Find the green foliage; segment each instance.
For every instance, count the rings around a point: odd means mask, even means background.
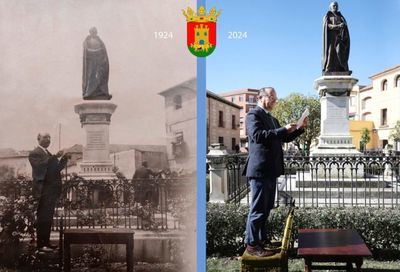
[[[371,139],[370,134],[370,130],[369,132],[368,128],[363,128],[361,135],[360,144],[361,145],[360,148],[362,150],[364,150],[366,146],[370,141]]]
[[[35,231],[34,228],[35,219],[34,212],[36,204],[31,192],[31,183],[22,178],[13,178],[8,180],[3,179],[0,183],[0,264],[9,265],[17,263],[20,253],[20,241],[25,238],[29,238],[33,239]],[[7,177],[12,171],[9,169],[3,173],[3,178]]]
[[[206,245],[207,255],[215,255],[228,256],[237,254],[237,253],[244,244],[244,236],[246,220],[246,216],[248,211],[248,207],[244,205],[226,204],[220,204],[208,203],[207,206],[206,226],[207,232],[207,240]]]
[[[321,110],[319,98],[315,96],[305,96],[301,94],[297,93],[291,93],[288,97],[279,100],[273,111],[274,116],[278,119],[282,127],[286,124],[296,122],[301,116],[306,107],[308,107],[310,112],[309,117],[309,122],[305,132],[293,142],[297,147],[305,153],[308,154],[312,142],[319,136],[320,130],[320,122]]]
[[[400,121],[399,119],[396,123],[394,130],[392,130],[391,135],[390,133],[389,139],[394,140],[392,141],[399,142],[400,140]]]
[[[395,259],[400,257],[400,208],[390,209],[363,207],[337,208],[324,208],[300,208],[295,210],[294,233],[294,240],[298,237],[297,230],[300,228],[352,228],[357,230],[373,253],[375,258]],[[224,204],[213,204],[209,203],[207,206],[207,256],[232,256],[242,253],[246,219],[248,211],[248,206],[244,205]],[[280,240],[283,235],[284,223],[288,209],[284,207],[279,207],[271,212],[268,231],[271,239]]]

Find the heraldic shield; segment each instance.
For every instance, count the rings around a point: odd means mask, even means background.
[[[216,46],[216,27],[217,17],[220,15],[221,11],[217,12],[215,8],[210,10],[209,14],[207,14],[205,8],[201,6],[196,14],[189,6],[185,12],[183,9],[183,13],[186,18],[187,22],[187,45],[190,52],[194,55],[198,57],[205,57],[211,54],[215,50]]]

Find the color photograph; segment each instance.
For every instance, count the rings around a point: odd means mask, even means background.
[[[206,243],[207,271],[326,271],[330,269],[345,271],[399,271],[400,239],[398,235],[400,188],[399,170],[400,156],[400,78],[399,23],[400,1],[307,1],[303,2],[283,1],[228,1],[206,0],[207,10],[214,8],[221,12],[216,27],[216,49],[207,59],[207,117],[207,170]]]

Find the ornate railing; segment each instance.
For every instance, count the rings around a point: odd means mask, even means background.
[[[229,201],[238,202],[244,197],[248,195],[249,189],[247,182],[247,178],[242,175],[246,161],[247,157],[246,155],[228,155],[226,158],[226,166],[228,171],[227,176],[228,192],[228,197]]]
[[[149,230],[180,229],[188,217],[188,208],[195,198],[195,178],[156,178],[128,180],[124,179],[106,180],[86,180],[76,177],[63,181],[62,192],[54,216],[53,230],[58,230],[62,228],[105,228],[118,227]],[[18,179],[4,180],[0,182],[0,231],[9,230],[10,234],[20,237],[32,236],[35,220],[36,203],[32,193],[32,180],[22,178]]]
[[[194,197],[190,197],[190,191],[194,191],[191,182],[183,178],[175,178],[155,179],[157,178],[126,180],[127,179],[105,180],[84,180],[79,178],[64,182],[60,203],[54,219],[55,223],[54,226],[57,230],[62,222],[65,228],[101,228],[116,227],[159,230],[181,228],[182,220],[185,216],[185,207],[189,201],[193,201]]]
[[[355,156],[284,156],[285,174],[278,179],[277,190],[277,204],[290,202],[293,198],[298,206],[365,206],[394,207],[399,205],[400,199],[400,155],[393,152],[384,154],[371,156],[367,155]],[[241,174],[247,154],[227,155],[218,157],[219,165],[225,165],[225,170],[220,166],[218,171],[226,171],[227,195],[225,202],[249,202],[248,186],[246,180]],[[213,164],[214,157],[208,156],[208,163]]]

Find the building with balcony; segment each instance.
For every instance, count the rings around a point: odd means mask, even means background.
[[[207,91],[207,146],[216,143],[221,143],[226,147],[227,151],[232,153],[237,151],[240,147],[240,125],[239,120],[241,107],[238,105],[214,93]]]
[[[171,169],[174,170],[184,171],[186,173],[193,173],[196,169],[196,160],[197,132],[196,128],[197,124],[196,113],[196,78],[191,79],[158,93],[164,97],[165,105],[165,121],[167,140],[167,147],[168,163]]]
[[[240,146],[243,151],[245,147],[247,140],[247,136],[245,122],[245,117],[249,110],[253,108],[257,105],[257,99],[258,89],[253,89],[247,88],[249,89],[242,89],[230,92],[225,92],[218,95],[223,97],[229,101],[238,105],[241,107],[240,114]]]
[[[353,89],[350,100],[350,119],[357,121],[372,121],[373,123],[372,135],[376,134],[377,138],[376,148],[383,148],[388,144],[396,144],[390,141],[390,136],[396,124],[400,119],[400,64],[375,74],[370,77],[372,84],[367,86],[359,86]]]

